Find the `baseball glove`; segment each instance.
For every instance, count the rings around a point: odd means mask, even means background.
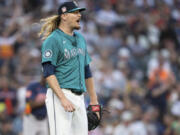
[[[103,110],[101,105],[90,105],[87,107],[87,111],[88,125],[88,131],[93,130],[100,124],[102,116],[102,110]],[[98,115],[99,113],[99,117]]]

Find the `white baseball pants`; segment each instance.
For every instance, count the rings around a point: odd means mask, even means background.
[[[48,124],[48,119],[46,118],[42,120],[38,120],[31,114],[29,115],[24,115],[23,118],[23,133],[21,134],[26,135],[49,135]]]
[[[75,111],[73,112],[66,112],[62,106],[60,101],[56,95],[52,90],[51,88],[48,88],[46,96],[46,104],[48,115],[49,125],[50,131],[50,135],[88,135],[88,128],[86,110],[84,100],[84,95],[76,95],[69,90],[66,89],[62,89],[63,92],[67,98],[69,100],[73,103],[75,107]]]

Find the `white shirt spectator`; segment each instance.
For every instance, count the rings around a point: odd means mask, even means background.
[[[26,88],[27,87],[23,86],[19,88],[17,92],[18,108],[17,106],[18,113],[21,113],[21,115],[24,111],[26,104],[26,98],[25,100],[26,96]]]
[[[113,135],[132,135],[132,130],[131,125],[126,126],[122,124],[119,124],[114,130],[114,131]]]
[[[176,116],[180,117],[180,100],[178,101],[177,101],[172,105],[171,109],[171,113]]]
[[[0,46],[3,45],[12,46],[14,43],[16,39],[16,37],[14,36],[10,37],[0,37]]]
[[[119,17],[116,12],[115,12],[112,10],[100,10],[97,14],[95,18],[96,18],[96,22],[105,26],[111,26],[116,22],[117,22]]]
[[[135,5],[139,7],[143,7],[145,3],[144,0],[135,0]],[[150,6],[154,6],[155,3],[154,0],[146,0],[147,4]]]
[[[172,0],[164,0],[164,1],[167,5],[172,6],[174,5],[174,1]]]
[[[112,76],[113,86],[115,89],[119,89],[120,91],[124,92],[126,87],[127,81],[127,79],[121,71],[115,70],[112,72]]]
[[[177,9],[173,9],[173,11],[171,13],[173,18],[177,20],[180,20],[180,8],[179,10]]]
[[[158,68],[159,65],[158,56],[159,55],[158,52],[152,52],[151,58],[150,59],[148,63],[148,68],[147,72],[148,76],[157,68]],[[171,72],[171,66],[169,61],[168,60],[168,56],[169,58],[168,54],[166,54],[162,51],[161,50],[161,55],[165,55],[163,56],[165,60],[166,59],[163,64],[163,68],[168,72]]]
[[[159,29],[154,25],[152,25],[152,24],[148,26],[148,40],[149,40],[151,44],[156,45],[159,43],[159,38],[158,38],[160,33]]]
[[[133,116],[132,112],[127,110],[128,111],[124,111],[121,116],[121,120],[122,120],[120,124],[115,127],[113,135],[132,135],[132,128],[131,128]]]
[[[148,135],[147,132],[145,124],[141,121],[137,121],[139,122],[135,122],[131,125],[132,135]]]

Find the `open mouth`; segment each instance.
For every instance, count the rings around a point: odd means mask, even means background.
[[[80,23],[80,19],[79,19],[75,22]]]

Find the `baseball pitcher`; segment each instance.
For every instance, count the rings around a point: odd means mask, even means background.
[[[94,89],[94,84],[92,74],[89,66],[91,59],[87,51],[86,43],[84,37],[79,33],[73,30],[80,30],[81,11],[85,11],[85,8],[79,8],[76,2],[65,2],[60,5],[58,10],[58,14],[48,18],[42,19],[43,24],[41,30],[39,34],[43,39],[42,52],[42,57],[43,73],[46,80],[48,84],[48,90],[46,96],[46,105],[48,114],[50,131],[50,135],[88,135],[88,125],[87,114],[84,101],[84,92],[88,91],[90,98],[90,105],[98,105],[97,96]]]

